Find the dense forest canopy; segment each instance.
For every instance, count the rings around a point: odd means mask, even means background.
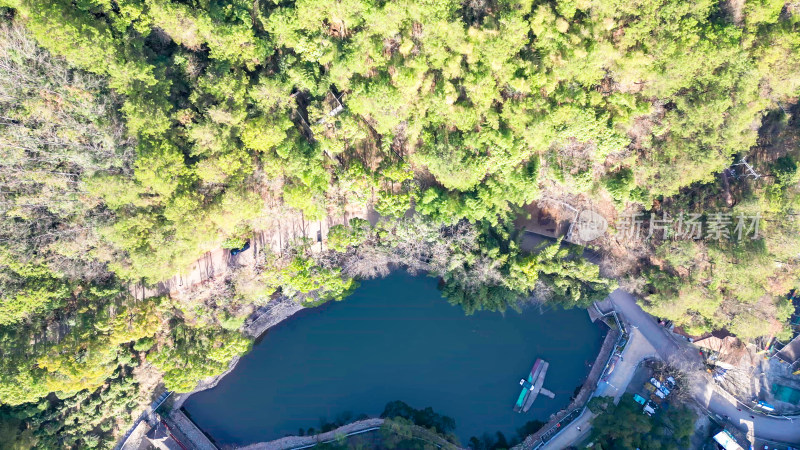
[[[598,406],[598,415],[592,419],[592,438],[599,449],[630,448],[647,448],[669,450],[692,448],[692,437],[695,432],[695,422],[698,414],[691,408],[683,405],[678,405],[667,408],[652,417],[641,413],[641,406],[634,401],[632,394],[626,393],[621,398],[618,404],[611,402],[607,405]]]
[[[26,446],[108,446],[121,425],[97,419],[120,408],[133,412],[149,401],[148,373],[157,373],[169,390],[190,391],[200,379],[223,372],[231,358],[248,350],[250,343],[240,332],[246,316],[278,295],[310,304],[346,297],[360,279],[381,274],[398,265],[441,277],[444,297],[467,311],[516,309],[527,295],[564,306],[584,306],[606,295],[616,284],[571,246],[550,245],[533,254],[522,253],[514,219],[524,216],[524,206],[543,199],[580,199],[603,210],[609,222],[631,208],[651,214],[716,211],[760,213],[765,233],[752,243],[658,240],[627,246],[598,241],[612,276],[628,275],[627,286],[644,296],[647,309],[699,333],[724,327],[745,338],[786,333],[787,291],[797,286],[800,240],[795,216],[799,200],[797,99],[800,92],[800,9],[782,0],[711,1],[707,0],[476,0],[456,1],[300,0],[296,1],[134,0],[0,0],[4,16],[0,36],[0,287],[0,401],[11,406],[0,411],[1,431]],[[235,273],[218,292],[186,298],[134,298],[127,287],[137,283],[154,284],[181,272],[208,250],[240,247],[247,238],[281,220],[320,220],[365,205],[375,211],[378,221],[355,219],[331,229],[322,253],[303,240],[259,256],[256,266]],[[722,189],[719,174],[746,155],[763,176],[757,181],[741,178]],[[81,413],[85,401],[101,416]],[[110,410],[95,404],[108,396]],[[121,394],[140,397],[124,403]]]

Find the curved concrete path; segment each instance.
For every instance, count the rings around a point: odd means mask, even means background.
[[[697,402],[711,412],[723,417],[728,416],[730,422],[748,430],[749,435],[780,442],[795,443],[800,442],[800,418],[792,420],[772,417],[753,413],[737,404],[735,400],[717,390],[712,381],[706,380],[702,384],[694,386],[693,396]],[[656,350],[659,356],[666,361],[680,361],[688,363],[699,370],[703,370],[702,360],[697,350],[688,343],[673,337],[636,303],[635,297],[628,292],[618,289],[611,294],[610,298],[617,311],[622,313],[626,320],[644,336]]]

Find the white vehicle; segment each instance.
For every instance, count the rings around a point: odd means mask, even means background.
[[[655,386],[655,387],[660,389],[662,386],[662,384],[657,380],[653,377],[651,377],[649,381],[651,381],[649,382]]]

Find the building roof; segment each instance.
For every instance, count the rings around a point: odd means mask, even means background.
[[[159,421],[146,435],[147,438],[153,446],[160,450],[183,450],[182,446],[174,440],[169,430],[163,422]]]
[[[785,346],[778,352],[776,356],[780,359],[790,364],[793,364],[799,360],[800,360],[800,335],[797,335],[791,342]]]
[[[747,350],[743,344],[735,337],[729,336],[722,338],[714,336],[710,336],[694,341],[694,344],[713,353],[709,360],[717,365],[722,367],[731,368],[739,365],[742,358],[748,354]]]
[[[722,430],[713,437],[715,441],[721,445],[725,450],[744,450],[742,446],[740,446],[731,433],[726,430]]]

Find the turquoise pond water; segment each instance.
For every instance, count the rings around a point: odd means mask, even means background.
[[[436,412],[456,419],[456,434],[465,444],[471,437],[499,431],[512,439],[519,427],[532,420],[546,421],[549,415],[566,406],[577,387],[582,384],[601,345],[605,330],[590,322],[585,309],[547,311],[543,314],[536,308],[502,314],[483,311],[466,317],[460,307],[452,306],[442,299],[434,278],[396,272],[386,278],[366,281],[346,300],[303,311],[268,331],[248,355],[214,388],[191,396],[183,406],[192,419],[220,445],[236,445],[270,440],[298,433],[298,429],[319,428],[320,424],[347,412],[379,416],[387,402],[399,399],[416,408],[432,407]],[[519,380],[527,376],[537,356],[551,362],[544,385],[556,394],[555,400],[540,395],[529,412],[522,415],[511,411],[520,391]]]

